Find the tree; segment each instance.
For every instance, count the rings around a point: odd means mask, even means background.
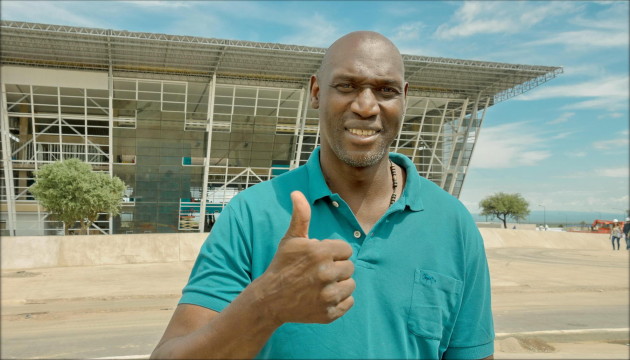
[[[109,174],[93,172],[90,165],[78,159],[69,159],[45,165],[35,173],[35,182],[29,190],[44,208],[48,210],[55,218],[63,222],[66,236],[76,222],[80,223],[82,234],[87,234],[87,230],[97,219],[99,213],[109,213],[114,216],[120,213],[122,200],[126,186],[120,178],[107,175]]]
[[[526,218],[530,214],[529,203],[519,194],[508,194],[500,192],[483,199],[479,204],[479,206],[482,210],[481,215],[493,215],[503,222],[504,228],[507,228],[507,218],[510,217],[516,220],[521,220]]]

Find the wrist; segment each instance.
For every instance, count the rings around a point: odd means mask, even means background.
[[[274,330],[281,326],[284,322],[281,318],[277,310],[277,301],[273,300],[271,295],[270,297],[268,293],[271,286],[265,282],[265,276],[264,274],[252,282],[245,290],[248,292],[247,297],[250,298],[250,305],[252,309],[257,315],[258,320],[266,327],[268,327]]]

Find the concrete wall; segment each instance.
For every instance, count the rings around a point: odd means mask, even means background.
[[[10,269],[33,268],[67,266],[84,266],[141,263],[162,263],[167,262],[190,261],[195,259],[201,246],[208,233],[175,233],[173,234],[131,234],[76,236],[28,236],[4,237],[1,241],[1,263],[2,269]]]
[[[608,234],[584,233],[552,231],[538,231],[532,230],[480,228],[480,232],[484,240],[485,248],[510,247],[524,247],[539,248],[562,249],[578,249],[601,250],[609,250],[611,247]]]
[[[536,230],[537,226],[536,224],[532,224],[520,223],[521,224],[507,222],[507,229],[513,229],[513,227],[516,227],[516,229],[523,230]],[[478,222],[476,223],[479,229],[480,228],[490,228],[503,229],[503,225],[502,223],[494,222]]]
[[[206,237],[207,233],[176,233],[172,234],[146,234],[74,236],[30,236],[4,237],[1,241],[1,269],[16,269],[70,266],[85,266],[142,263],[157,263],[187,261],[193,261],[197,256],[199,249]],[[539,248],[607,250],[611,248],[607,234],[596,234],[505,229],[480,228],[486,248],[509,247],[528,247]]]

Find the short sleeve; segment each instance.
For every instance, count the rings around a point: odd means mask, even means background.
[[[466,271],[461,306],[454,327],[449,345],[444,354],[444,359],[479,359],[494,354],[494,329],[491,305],[491,288],[489,271],[482,238],[471,217],[463,232],[466,249]]]
[[[212,231],[202,246],[199,254],[191,272],[188,284],[184,287],[182,296],[179,303],[193,304],[211,309],[220,312],[236,298],[251,281],[251,243],[247,241],[245,234],[235,210],[231,202],[222,212],[222,214],[214,225]]]

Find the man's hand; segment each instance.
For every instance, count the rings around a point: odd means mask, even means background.
[[[355,283],[351,276],[355,267],[349,259],[352,254],[352,248],[347,242],[340,240],[317,240],[308,238],[308,232],[311,215],[310,205],[302,193],[295,190],[291,195],[293,211],[289,228],[279,244],[277,252],[266,272],[258,279],[255,293],[263,311],[279,325],[289,322],[306,323],[329,323],[344,315],[355,302],[351,295],[355,288]]]

